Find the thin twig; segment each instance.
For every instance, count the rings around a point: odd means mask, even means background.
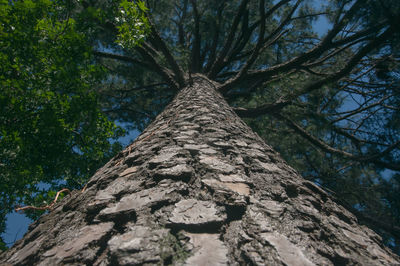
[[[28,210],[26,209],[41,210],[46,210],[50,209],[55,205],[60,194],[60,193],[64,192],[68,192],[70,195],[71,191],[69,189],[65,188],[57,192],[55,198],[51,204],[44,206],[40,207],[32,206],[28,206],[20,207],[15,209],[16,212],[21,211]]]

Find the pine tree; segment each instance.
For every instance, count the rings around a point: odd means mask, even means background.
[[[116,90],[108,102],[110,116],[130,118],[140,125],[145,125],[159,107],[174,99],[145,130],[139,138],[97,172],[82,191],[74,191],[47,214],[34,223],[27,235],[10,250],[1,255],[1,262],[13,264],[95,264],[174,264],[184,263],[197,265],[232,264],[340,265],[344,264],[387,265],[399,264],[399,258],[381,244],[380,236],[366,227],[358,224],[358,218],[338,203],[343,201],[314,183],[326,185],[329,180],[319,176],[305,180],[236,115],[254,118],[258,127],[265,122],[264,115],[270,115],[272,129],[279,129],[283,123],[290,128],[289,134],[297,134],[333,159],[335,167],[343,167],[346,161],[398,171],[396,126],[390,126],[396,119],[396,112],[390,112],[398,98],[393,70],[383,71],[387,75],[377,83],[371,82],[382,76],[381,62],[395,62],[397,31],[398,12],[376,12],[383,9],[381,1],[370,1],[372,5],[364,6],[362,1],[332,1],[322,13],[331,19],[332,27],[324,37],[318,38],[311,30],[311,21],[320,14],[304,1],[205,1],[185,0],[180,1],[147,1],[150,12],[145,14],[150,26],[144,39],[132,42],[132,36],[143,38],[135,32],[131,32],[128,23],[142,23],[138,20],[129,22],[129,9],[133,4],[125,2],[124,14],[116,21],[107,21],[102,25],[109,34],[99,35],[95,40],[106,42],[110,36],[117,36],[118,45],[94,52],[114,73],[115,83],[104,83],[103,92],[108,93],[106,86]],[[340,114],[341,101],[344,93],[377,99],[377,104],[370,101],[361,102],[354,112]],[[373,125],[372,116],[376,107],[386,110],[383,121],[390,131],[370,133],[364,130],[366,124]],[[396,239],[400,229],[383,221],[377,227]],[[341,121],[355,114],[366,115],[351,127],[334,121]],[[365,173],[355,173],[354,186],[365,180]],[[395,1],[387,1],[384,10],[394,10],[398,7]],[[116,97],[124,100],[115,106]],[[379,224],[379,220],[370,217],[370,221]],[[323,131],[319,136],[315,125]],[[387,201],[390,208],[396,201]],[[171,17],[175,24],[167,24]]]
[[[358,225],[356,217],[335,202],[333,198],[314,183],[305,180],[289,166],[240,119],[217,91],[218,85],[204,76],[194,75],[192,84],[182,89],[171,104],[159,115],[137,140],[103,167],[91,178],[85,190],[73,192],[50,212],[31,225],[31,229],[22,240],[2,256],[2,262],[12,265],[133,265],[156,264],[221,265],[231,264],[282,265],[342,265],[349,264],[372,265],[394,265],[400,263],[400,259],[380,243],[380,237],[367,227]]]
[[[139,47],[129,47],[129,34],[125,29],[117,39],[120,45],[111,45],[109,40],[103,37],[102,46],[110,48],[106,51],[97,50],[96,54],[101,64],[106,65],[112,70],[112,85],[105,83],[100,90],[106,112],[114,119],[130,122],[141,131],[190,80],[190,73],[202,73],[212,80],[220,83],[220,91],[239,116],[247,123],[293,167],[305,178],[320,185],[333,194],[365,224],[377,231],[388,245],[400,252],[400,203],[397,199],[400,192],[399,173],[400,158],[399,87],[399,36],[397,24],[400,7],[398,1],[324,1],[322,6],[316,6],[310,1],[199,1],[183,0],[179,1],[147,1],[151,29],[148,36]],[[315,34],[313,25],[320,23],[324,19],[329,22],[327,33]],[[107,27],[108,36],[116,36],[118,32],[115,27]]]

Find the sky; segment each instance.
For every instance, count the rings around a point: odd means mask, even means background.
[[[28,227],[33,221],[25,216],[23,213],[16,213],[14,212],[7,215],[6,231],[2,235],[8,247],[12,246],[14,242],[22,238],[27,231]],[[327,19],[321,16],[314,24],[315,31],[321,36],[325,34],[329,28],[329,23]],[[131,130],[128,135],[123,137],[118,140],[125,145],[129,144],[141,133],[135,130]],[[320,0],[315,0],[314,3],[316,6],[324,2]]]

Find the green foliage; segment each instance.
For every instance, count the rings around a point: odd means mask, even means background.
[[[116,42],[124,48],[131,49],[142,43],[146,35],[150,30],[146,13],[148,10],[143,2],[139,1],[134,2],[125,0],[120,3],[120,12],[116,18],[117,26],[119,33],[117,36],[117,40]]]
[[[66,1],[39,0],[35,1],[16,1],[0,0],[0,181],[0,202],[2,206],[0,216],[0,232],[4,230],[5,215],[18,204],[34,204],[41,205],[52,200],[54,192],[61,187],[76,188],[82,187],[91,175],[121,148],[119,144],[109,140],[122,135],[122,131],[101,112],[95,85],[105,78],[105,70],[94,63],[88,39],[84,27],[73,18],[74,7]],[[46,184],[50,187],[45,189],[39,184]],[[38,215],[32,213],[30,217]]]

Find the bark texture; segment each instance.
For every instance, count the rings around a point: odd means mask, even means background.
[[[29,232],[8,251],[0,255],[0,263],[4,265],[56,265],[60,264],[77,265],[140,265],[145,264],[228,265],[400,265],[399,258],[382,245],[378,235],[366,227],[358,224],[356,218],[315,184],[305,180],[282,160],[279,155],[248,127],[233,111],[215,89],[215,85],[206,78],[197,76],[192,85],[183,89],[166,109],[143,133],[137,140],[97,172],[90,180],[84,192],[77,191],[66,197],[52,210],[30,226]]]

